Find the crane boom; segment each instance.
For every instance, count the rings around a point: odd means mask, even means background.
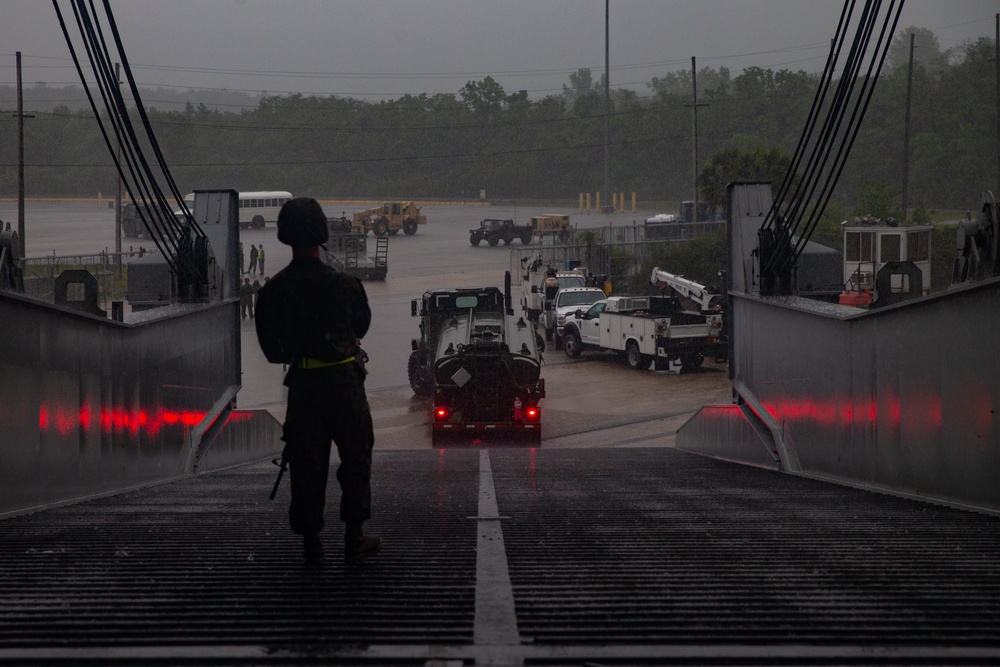
[[[707,287],[695,281],[661,270],[655,266],[651,274],[650,283],[654,285],[667,285],[681,296],[694,302],[702,310],[712,310],[717,304],[719,295],[709,291]]]

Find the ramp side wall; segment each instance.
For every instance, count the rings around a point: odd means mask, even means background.
[[[1000,325],[1000,281],[992,281],[880,310],[842,317],[809,311],[740,294],[733,294],[734,347],[730,364],[733,377],[744,382],[782,426],[784,436],[797,452],[803,473],[831,477],[868,486],[1000,510],[1000,431],[996,423],[1000,400],[1000,350],[994,340]]]
[[[4,480],[0,487],[0,512],[14,511],[155,481],[176,475],[185,439],[229,386],[240,383],[239,313],[236,299],[200,306],[132,326],[43,304],[8,293],[0,293],[0,466]]]

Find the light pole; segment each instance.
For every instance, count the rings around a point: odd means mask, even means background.
[[[610,187],[609,170],[609,124],[610,102],[609,61],[609,0],[606,0],[605,5],[605,98],[604,121],[604,191],[606,196],[611,197]]]

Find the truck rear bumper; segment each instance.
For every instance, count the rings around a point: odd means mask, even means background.
[[[438,431],[458,432],[459,431],[532,431],[541,429],[541,424],[537,422],[528,423],[514,422],[503,422],[499,423],[432,423],[433,430]]]

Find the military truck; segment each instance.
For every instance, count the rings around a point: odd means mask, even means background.
[[[499,434],[541,442],[541,412],[538,401],[545,396],[544,380],[540,378],[541,357],[537,347],[534,327],[522,317],[515,316],[510,307],[509,273],[506,293],[495,287],[443,289],[430,290],[411,302],[411,315],[420,318],[420,338],[412,340],[407,372],[412,389],[417,395],[433,395],[432,416],[432,442],[437,443],[448,437],[481,438],[488,434]]]
[[[373,232],[376,236],[395,235],[401,230],[408,235],[415,234],[419,225],[426,224],[426,216],[420,213],[420,208],[412,201],[400,202],[385,202],[375,207],[355,212],[353,216],[353,221],[356,226],[360,226],[364,233]]]
[[[477,246],[484,240],[491,246],[496,246],[501,240],[506,245],[510,245],[514,239],[519,239],[524,246],[530,244],[533,236],[533,228],[529,225],[517,226],[513,219],[496,219],[488,218],[482,220],[478,228],[470,230],[470,244]]]

